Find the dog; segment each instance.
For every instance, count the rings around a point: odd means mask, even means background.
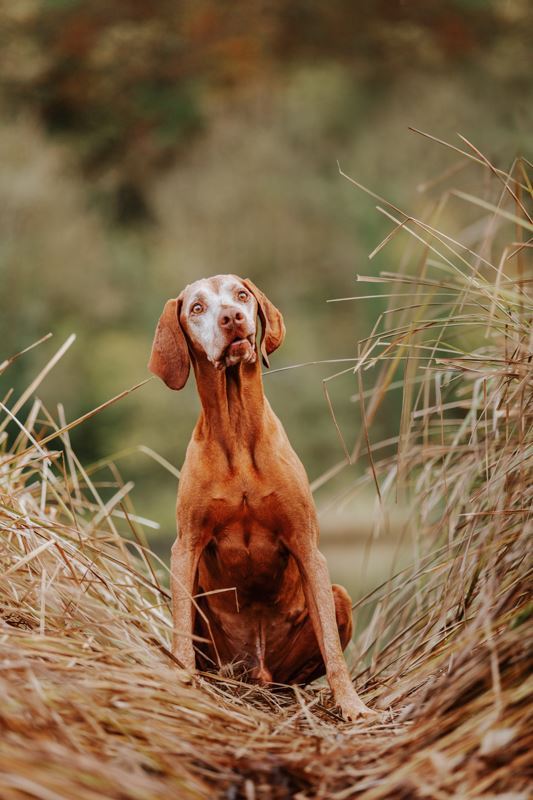
[[[232,275],[219,275],[189,284],[178,297],[167,301],[157,325],[148,368],[174,391],[185,386],[192,364],[202,408],[189,444],[180,477],[177,505],[178,536],[171,551],[171,578],[173,629],[173,655],[187,671],[206,670],[240,662],[250,680],[263,684],[304,684],[326,674],[335,700],[346,720],[372,714],[355,691],[343,654],[352,634],[351,600],[345,588],[331,584],[325,558],[318,548],[318,523],[307,475],[264,393],[257,342],[257,317],[261,323],[259,351],[264,365],[269,368],[269,356],[282,344],[286,330],[281,313],[251,280]]]

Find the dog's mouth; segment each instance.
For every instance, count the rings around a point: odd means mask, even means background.
[[[220,358],[216,363],[217,369],[223,369],[229,366],[233,366],[239,363],[254,363],[256,359],[255,344],[255,338],[253,333],[246,337],[237,336],[226,346]]]

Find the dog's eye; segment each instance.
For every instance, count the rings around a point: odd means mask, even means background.
[[[203,305],[200,303],[195,303],[191,308],[191,312],[194,314],[201,314],[204,309]]]
[[[237,295],[238,299],[242,301],[247,301],[249,296],[248,292],[244,290],[240,290]]]

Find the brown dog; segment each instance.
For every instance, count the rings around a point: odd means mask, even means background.
[[[326,673],[336,701],[347,719],[370,713],[355,691],[342,653],[352,634],[351,600],[344,587],[331,584],[326,561],[318,549],[318,523],[306,473],[264,394],[256,343],[256,315],[262,322],[260,350],[266,367],[269,355],[281,345],[286,330],[280,312],[252,282],[227,274],[195,282],[166,304],[156,330],[149,368],[174,390],[183,388],[192,362],[202,407],[181,471],[177,508],[179,536],[172,549],[171,572],[174,634],[173,653],[189,671],[236,662],[243,664],[251,679],[263,683],[305,683]],[[198,643],[196,655],[192,644],[195,636]]]

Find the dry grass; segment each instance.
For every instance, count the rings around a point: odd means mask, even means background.
[[[488,178],[482,197],[444,194],[421,222],[379,200],[381,208],[397,225],[383,246],[409,234],[414,242],[397,272],[370,279],[388,283],[391,305],[359,348],[358,361],[349,368],[357,375],[364,433],[349,455],[369,459],[368,477],[377,489],[376,527],[385,524],[389,498],[410,496],[416,557],[412,565],[357,605],[375,610],[354,651],[354,678],[367,703],[384,710],[379,721],[349,726],[338,719],[327,688],[260,690],[227,677],[201,676],[191,681],[169,654],[170,622],[164,565],[147,549],[142,518],[136,517],[116,467],[111,463],[86,470],[73,453],[61,406],[55,420],[36,399],[26,416],[8,394],[2,401],[0,480],[1,563],[0,604],[0,798],[78,798],[286,798],[413,798],[526,797],[531,738],[529,665],[532,639],[528,539],[531,535],[533,416],[531,273],[526,270],[533,224],[529,215],[531,188],[526,161],[515,162],[509,172],[498,172],[465,142],[463,158],[475,157]],[[396,448],[372,443],[372,422],[399,375],[403,388],[403,406]],[[466,202],[482,216],[470,220],[460,244],[435,230],[448,202]],[[362,380],[375,372],[372,390]]]

